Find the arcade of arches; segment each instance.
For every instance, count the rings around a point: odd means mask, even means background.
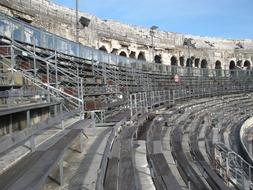
[[[183,56],[178,57],[174,55],[170,58],[170,65],[173,66],[179,66],[184,67],[184,66],[188,67],[203,68],[207,68],[222,69],[222,63],[220,60],[216,60],[213,65],[208,63],[209,62],[205,59],[195,58],[193,57],[185,59],[185,57]],[[113,54],[140,60],[145,61],[146,61],[145,51],[140,51],[138,54],[134,51],[130,51],[128,56],[128,54],[124,51],[120,51],[118,54],[119,50],[114,48],[111,52]],[[250,70],[252,66],[250,61],[248,60],[236,60],[238,61],[231,60],[228,64],[228,69],[231,70],[239,69]],[[163,63],[163,61],[162,56],[159,54],[154,56],[154,62],[159,64]],[[99,50],[109,53],[107,52],[109,52],[105,46],[104,45],[99,48]]]

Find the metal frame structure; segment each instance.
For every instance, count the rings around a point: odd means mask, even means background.
[[[133,110],[145,111],[147,108],[151,108],[156,104],[160,104],[168,101],[172,102],[181,98],[199,97],[215,95],[227,93],[247,91],[252,89],[251,81],[253,74],[251,70],[244,71],[240,70],[223,70],[213,69],[185,68],[165,65],[148,63],[144,61],[136,60],[110,54],[91,48],[82,45],[63,38],[32,26],[0,13],[0,34],[2,37],[0,51],[6,53],[1,53],[1,64],[8,68],[11,73],[11,84],[14,85],[14,73],[21,73],[24,78],[30,81],[37,87],[47,93],[47,102],[52,97],[61,97],[66,100],[65,104],[65,108],[71,109],[71,105],[81,110],[81,116],[85,111],[96,110],[107,110],[113,108],[115,109],[130,108],[132,112],[132,116],[136,115]],[[174,78],[175,73],[180,76],[180,80],[175,82]]]
[[[252,172],[253,166],[246,161],[239,155],[233,151],[228,148],[225,144],[220,143],[216,143],[214,147],[214,156],[216,169],[219,174],[224,178],[228,185],[231,183],[235,184],[235,185],[241,189],[246,190],[252,189],[253,185],[252,180]]]

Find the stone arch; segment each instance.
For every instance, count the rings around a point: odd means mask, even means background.
[[[122,50],[119,54],[120,56],[127,57],[127,53],[123,51]]]
[[[235,61],[231,60],[229,64],[229,68],[231,76],[235,76],[236,72],[235,73],[236,66]]]
[[[180,66],[184,66],[184,62],[185,60],[183,56],[182,56],[179,58]]]
[[[130,58],[136,59],[136,52],[132,51],[131,51],[129,55]]]
[[[171,66],[177,66],[178,65],[178,61],[176,57],[174,56],[172,56],[171,59]]]
[[[206,59],[202,59],[200,64],[202,76],[208,76],[208,68],[207,70],[208,66],[208,63]]]
[[[215,63],[216,76],[219,76],[217,77],[222,76],[222,72],[221,68],[222,70],[221,61],[217,60]]]
[[[155,63],[161,64],[162,63],[162,59],[161,55],[155,55],[154,59]]]
[[[215,69],[222,69],[221,62],[222,61],[217,60],[215,63]]]
[[[236,64],[238,67],[242,67],[242,60],[238,60]]]
[[[188,58],[186,62],[186,67],[192,67],[193,63],[192,59],[190,58]]]
[[[176,56],[172,56],[171,59],[171,72],[173,75],[177,73],[178,60],[177,60]]]
[[[246,60],[244,63],[243,67],[244,65],[244,69],[245,68],[248,70],[250,70],[251,65],[250,61]]]
[[[192,76],[193,72],[192,68],[193,64],[193,60],[191,58],[187,58],[186,62],[186,66],[187,70],[186,68],[186,73],[188,76]]]
[[[236,68],[236,66],[235,61],[231,60],[233,61],[230,61],[229,68],[231,70],[235,70]]]
[[[198,58],[197,57],[194,61],[194,67],[199,68],[200,59]]]
[[[118,51],[119,50],[114,48],[111,53],[117,55]]]
[[[140,60],[146,61],[145,54],[144,52],[140,52],[138,55],[137,59]]]
[[[108,52],[105,46],[104,45],[100,47],[99,50],[101,51]]]
[[[201,68],[208,68],[208,63],[206,59],[203,59],[201,62]]]

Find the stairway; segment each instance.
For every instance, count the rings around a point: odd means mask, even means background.
[[[13,42],[13,49],[10,53],[15,51],[15,56],[11,55],[4,55],[0,54],[0,62],[9,72],[14,73],[21,73],[24,79],[31,81],[34,85],[40,89],[44,90],[48,95],[48,101],[50,101],[50,97],[59,97],[59,96],[65,100],[66,105],[72,109],[77,109],[83,110],[84,101],[83,98],[83,79],[71,70],[63,67],[60,63],[55,60],[53,55],[48,57],[42,56],[36,54],[17,42]],[[20,52],[22,56],[19,56]]]

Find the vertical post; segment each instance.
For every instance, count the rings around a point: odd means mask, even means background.
[[[81,119],[84,119],[84,91],[83,84],[83,80],[81,77]]]
[[[152,91],[151,94],[151,111],[153,109],[154,101],[154,91]]]
[[[172,103],[174,106],[175,102],[175,90],[173,90],[172,93]]]
[[[94,69],[94,52],[92,51],[91,55],[92,53],[92,61],[91,59],[92,65],[92,74],[94,75],[95,74]]]
[[[11,47],[11,81],[12,87],[14,84],[14,72],[15,58],[13,47],[13,44]]]
[[[37,71],[36,64],[36,55],[35,42],[34,36],[32,37],[33,43],[33,53],[34,55],[33,60],[34,74],[34,79],[37,75]]]
[[[50,90],[49,87],[50,83],[49,79],[50,81],[49,76],[49,64],[48,63],[46,64],[47,68],[47,99],[49,103],[50,101]]]
[[[84,149],[84,137],[83,133],[80,133],[80,153],[82,153]]]
[[[55,50],[55,78],[56,76],[55,80],[56,84],[56,89],[59,89],[58,84],[58,68],[57,57],[57,53]],[[57,93],[58,95],[58,90]]]
[[[54,105],[54,116],[56,119],[57,113],[57,105]]]
[[[93,133],[94,137],[95,135],[95,127],[96,123],[95,118],[95,111],[92,111],[91,114],[92,123]]]
[[[64,174],[63,165],[63,161],[64,155],[62,155],[60,159],[58,164],[59,170],[59,177],[60,179],[59,180],[60,186],[63,186],[64,182]]]
[[[78,93],[77,91],[78,95],[79,96],[77,96],[80,101],[81,99],[80,89],[80,85],[79,82],[80,84],[79,73],[79,66],[80,65],[76,64],[77,70],[76,68],[77,76],[77,89]],[[81,103],[79,100],[78,103],[79,108],[81,108]]]
[[[160,107],[161,99],[161,92],[163,91],[158,91],[158,103]]]
[[[129,95],[130,99],[130,112],[131,120],[132,122],[133,112],[133,107],[132,98],[132,94]]]
[[[30,147],[32,152],[36,151],[35,150],[35,141],[33,133],[33,130],[30,138]],[[29,109],[26,113],[27,121],[27,127],[30,128],[32,127],[31,124],[30,110]]]
[[[136,114],[138,112],[137,101],[137,94],[135,92],[134,97],[134,102]]]
[[[144,92],[144,98],[145,108],[145,112],[148,112],[148,108],[147,97],[147,92]]]
[[[9,133],[12,134],[13,130],[13,129],[12,126],[13,128],[12,121],[12,114],[10,114],[9,117]]]
[[[63,104],[61,101],[60,106],[60,111],[61,123],[61,127],[63,131],[64,128],[64,123],[63,110]]]

